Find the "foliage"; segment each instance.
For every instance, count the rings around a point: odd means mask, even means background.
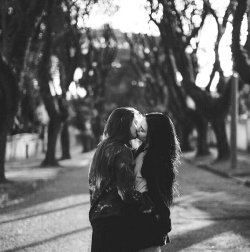
[[[225,80],[224,74],[220,64],[220,60],[218,52],[220,41],[225,31],[230,14],[234,12],[234,1],[231,1],[225,11],[223,18],[219,18],[217,10],[213,9],[212,4],[208,1],[199,2],[197,1],[186,1],[182,2],[173,0],[167,1],[159,0],[157,1],[147,0],[147,7],[150,19],[158,27],[160,34],[160,46],[163,57],[162,61],[158,60],[158,67],[155,69],[161,69],[160,74],[162,81],[158,80],[159,74],[154,74],[155,77],[147,80],[147,86],[156,86],[160,87],[162,82],[167,88],[168,96],[164,95],[166,102],[163,103],[167,105],[166,110],[170,111],[175,118],[178,125],[183,125],[192,118],[195,126],[198,131],[198,138],[206,140],[203,136],[207,135],[203,132],[206,128],[209,120],[215,131],[218,142],[219,158],[223,158],[229,155],[229,150],[227,140],[225,136],[225,124],[223,121],[229,110],[230,91],[229,82]],[[202,48],[200,44],[200,34],[203,30],[205,22],[213,17],[217,25],[217,36],[215,40],[210,40],[214,47],[215,58],[209,81],[206,86],[205,90],[196,86],[196,79],[200,70],[199,59],[198,54]],[[145,76],[149,75],[152,76],[152,67],[156,63],[144,54],[144,62],[149,62],[148,66],[148,71],[143,70]],[[215,93],[211,91],[211,84],[215,77],[215,73],[219,74],[220,78],[218,87],[220,87]],[[144,53],[146,49],[144,38],[140,43],[144,48]],[[192,99],[195,106],[190,107],[188,100]],[[208,154],[204,146],[204,151],[198,151],[198,153]],[[142,58],[138,52],[135,58]],[[223,144],[219,147],[219,142]],[[150,56],[150,48],[148,54]],[[153,50],[151,49],[151,55]],[[201,127],[201,121],[203,126]]]

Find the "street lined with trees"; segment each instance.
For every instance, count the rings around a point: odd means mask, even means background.
[[[1,98],[0,165],[1,182],[6,182],[4,170],[6,143],[8,134],[27,132],[39,132],[41,125],[35,113],[37,106],[44,104],[49,118],[47,147],[43,166],[57,165],[56,144],[60,134],[62,152],[61,159],[70,158],[70,139],[67,127],[73,123],[82,133],[82,139],[90,139],[90,145],[84,149],[93,148],[99,141],[106,115],[115,107],[130,105],[135,106],[149,112],[155,110],[170,113],[175,122],[183,152],[192,149],[190,138],[195,130],[197,134],[196,155],[207,155],[209,151],[207,139],[207,129],[211,126],[217,140],[218,160],[228,159],[230,155],[230,146],[226,132],[225,123],[229,115],[232,80],[231,76],[225,75],[221,62],[220,47],[221,40],[232,22],[232,56],[234,69],[239,73],[240,79],[239,91],[245,90],[244,87],[249,84],[249,32],[245,44],[241,42],[242,24],[245,16],[249,20],[249,2],[232,0],[218,12],[213,1],[158,1],[146,0],[145,4],[149,19],[158,28],[159,36],[144,34],[126,34],[113,29],[107,23],[102,29],[96,30],[86,26],[86,21],[93,7],[100,3],[110,9],[113,1],[66,1],[14,1],[4,0],[1,6],[1,42],[0,46],[1,82]],[[202,45],[202,35],[206,30],[206,22],[216,22],[216,36],[211,38],[214,57],[208,82],[204,79],[203,88],[196,83],[201,73],[200,53],[204,49]],[[79,94],[78,89],[84,90],[84,94]],[[76,78],[76,71],[81,74]],[[72,88],[77,92],[72,95]]]
[[[249,251],[250,245],[249,207],[250,197],[249,191],[250,177],[249,173],[250,123],[250,0],[147,0],[141,1],[149,22],[154,28],[155,33],[140,33],[121,30],[108,22],[97,28],[90,26],[89,20],[94,19],[102,12],[111,16],[119,12],[122,1],[102,0],[1,0],[0,7],[0,251],[90,251],[91,226],[88,219],[89,203],[88,170],[94,150],[101,139],[106,118],[114,108],[131,105],[144,113],[157,111],[169,114],[175,124],[182,151],[182,161],[177,178],[181,195],[175,199],[171,218],[173,222],[171,236],[172,242],[162,249],[168,251]],[[241,136],[245,138],[244,152],[237,152],[237,124],[245,129]],[[127,13],[123,22],[129,25],[133,7],[131,3],[131,12]],[[230,157],[235,163],[229,168]],[[30,146],[27,139],[34,139]],[[142,22],[138,12],[138,23]],[[237,153],[239,157],[237,166]]]
[[[88,182],[88,168],[93,152],[87,153],[78,153],[73,160],[67,160],[61,161],[64,172],[53,182],[46,183],[44,187],[33,194],[27,199],[19,204],[11,204],[0,210],[0,252],[15,251],[77,251],[89,252],[91,245],[91,229],[88,217],[89,205]],[[249,188],[240,185],[229,179],[224,178],[196,167],[184,161],[179,170],[178,181],[180,185],[180,196],[176,199],[171,211],[172,227],[170,234],[171,243],[167,244],[161,251],[197,251],[206,252],[210,250],[217,251],[241,252],[248,251],[250,247],[249,234],[249,209],[250,199]]]

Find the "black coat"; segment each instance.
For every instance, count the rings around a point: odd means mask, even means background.
[[[170,210],[167,204],[163,199],[159,185],[156,171],[155,166],[159,164],[157,163],[162,161],[158,160],[150,160],[146,153],[141,170],[141,175],[145,178],[147,182],[148,194],[150,198],[153,202],[155,207],[153,213],[146,215],[135,215],[133,222],[133,228],[135,235],[137,238],[135,242],[137,243],[137,248],[141,249],[152,246],[161,246],[170,241],[169,240],[168,234],[171,230],[171,225]],[[144,147],[142,144],[135,153],[135,158],[140,152],[144,151]]]
[[[91,207],[89,213],[89,218],[91,223],[96,220],[111,217],[127,215],[128,211],[137,212],[152,211],[154,205],[147,195],[141,193],[135,190],[134,163],[133,153],[129,147],[123,143],[117,141],[106,139],[98,147],[94,155],[89,172],[89,180],[90,202]]]

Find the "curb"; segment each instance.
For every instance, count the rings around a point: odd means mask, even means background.
[[[191,160],[187,159],[184,158],[184,160],[198,168],[202,168],[204,170],[211,172],[224,178],[232,179],[233,180],[239,184],[249,187],[250,187],[250,180],[246,179],[243,179],[229,174],[221,171],[216,170],[209,165],[207,164],[194,164]]]

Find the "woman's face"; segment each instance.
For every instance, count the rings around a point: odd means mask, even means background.
[[[137,137],[143,142],[145,142],[147,138],[148,126],[147,122],[145,117],[143,117],[143,119],[141,121],[137,131]]]
[[[135,139],[137,136],[137,131],[139,127],[140,123],[140,115],[137,115],[135,112],[133,120],[130,127],[131,139]]]

